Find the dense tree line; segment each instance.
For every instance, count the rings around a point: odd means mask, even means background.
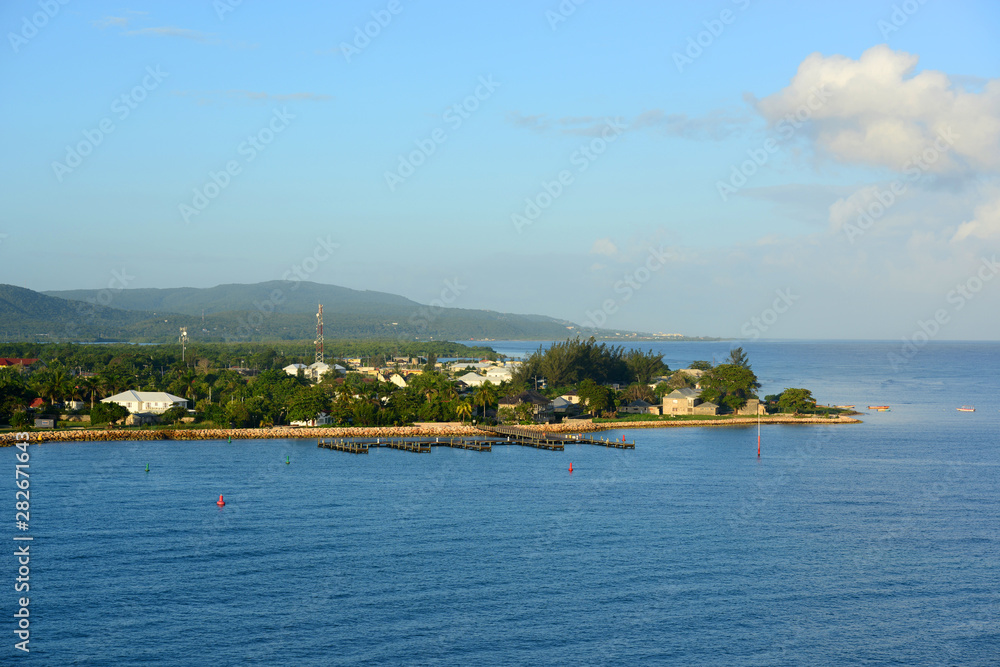
[[[161,345],[143,345],[121,344],[95,345],[73,343],[57,344],[31,343],[0,343],[0,357],[39,358],[47,365],[55,364],[71,370],[93,372],[111,365],[123,365],[138,369],[149,367],[161,370],[185,366],[209,368],[243,367],[264,370],[283,367],[293,363],[312,363],[314,359],[314,345],[311,340],[263,343],[189,343],[182,357],[181,344]],[[489,347],[472,347],[446,341],[416,342],[339,339],[324,341],[327,360],[360,357],[377,366],[389,365],[394,356],[417,357],[443,357],[496,358],[496,353]]]
[[[463,395],[445,374],[432,369],[433,351],[423,373],[411,375],[405,388],[354,372],[345,375],[327,374],[319,384],[311,384],[302,374],[290,375],[281,369],[290,362],[285,350],[250,344],[238,350],[189,349],[194,365],[183,364],[169,346],[43,346],[49,365],[27,372],[17,367],[0,368],[0,422],[22,427],[32,422],[27,407],[36,396],[46,403],[39,412],[72,399],[84,402],[94,425],[123,419],[123,410],[99,401],[127,389],[165,391],[189,400],[199,419],[219,426],[256,427],[311,420],[320,412],[329,414],[334,425],[382,426],[403,425],[421,421],[453,421],[486,420],[495,414],[500,399],[535,387],[535,378],[547,380],[541,391],[550,399],[574,388],[585,410],[594,415],[613,416],[622,405],[639,399],[654,404],[676,388],[693,386],[696,380],[686,373],[671,373],[659,355],[586,340],[572,339],[534,352],[510,381],[497,386],[487,383]],[[741,408],[761,387],[742,348],[736,348],[724,363],[710,367],[700,378],[701,398],[733,411]],[[766,398],[770,409],[786,412],[813,412],[817,405],[808,389],[786,389],[782,394]],[[224,366],[226,354],[243,353],[239,363],[265,368],[257,373],[243,374]],[[171,423],[188,416],[187,410],[179,407],[161,416],[161,421]],[[6,355],[30,355],[35,349],[0,349]],[[504,415],[510,418],[530,419],[531,406],[525,406],[522,414]],[[652,386],[652,379],[669,374],[669,379]],[[611,383],[628,384],[619,391]],[[215,351],[214,363],[206,352]]]
[[[547,349],[541,346],[521,365],[514,377],[514,382],[532,385],[543,379],[548,387],[561,387],[575,385],[586,379],[599,384],[626,384],[632,382],[649,383],[652,379],[669,371],[667,365],[663,363],[661,354],[636,350],[626,352],[623,346],[617,346],[597,341],[592,337],[586,340],[577,338],[554,344]]]

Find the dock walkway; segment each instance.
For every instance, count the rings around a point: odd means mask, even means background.
[[[581,434],[554,433],[513,426],[482,426],[483,436],[467,436],[423,438],[383,438],[318,440],[318,447],[356,454],[367,454],[371,448],[386,448],[417,453],[430,453],[433,447],[447,447],[489,453],[494,445],[517,445],[552,451],[564,451],[566,444],[593,445],[623,449],[635,449],[635,443],[615,440],[586,437]]]

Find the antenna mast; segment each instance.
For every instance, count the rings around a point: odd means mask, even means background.
[[[324,348],[323,325],[323,307],[321,303],[319,306],[317,316],[317,330],[315,344],[315,360],[318,364],[324,361]]]

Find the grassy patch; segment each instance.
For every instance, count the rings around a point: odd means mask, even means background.
[[[731,419],[734,415],[678,415],[674,416],[668,415],[638,414],[609,418],[594,418],[593,423],[612,423],[635,422],[669,422],[699,420],[724,420]]]

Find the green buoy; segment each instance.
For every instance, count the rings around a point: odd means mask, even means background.
[[[286,465],[290,464],[289,457],[290,456],[286,455]]]
[[[230,435],[228,438],[228,443],[231,444],[232,440]]]
[[[146,465],[145,472],[148,473],[149,471],[149,464],[147,463]]]

